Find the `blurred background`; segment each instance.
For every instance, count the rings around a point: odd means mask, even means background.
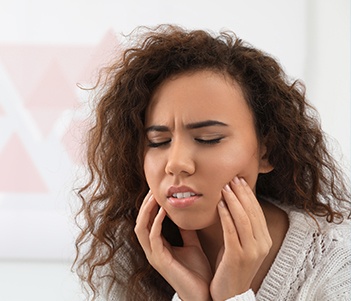
[[[173,23],[193,29],[198,28],[218,31],[229,28],[240,37],[277,58],[291,77],[302,79],[306,84],[308,97],[320,112],[323,128],[330,137],[330,149],[350,174],[350,0],[219,0],[215,1],[183,0],[172,1],[152,0],[147,1],[77,0],[46,1],[42,0],[0,0],[0,301],[66,301],[84,300],[78,280],[70,270],[74,254],[74,238],[77,233],[73,217],[78,202],[73,190],[78,185],[83,171],[81,156],[85,119],[89,112],[89,93],[78,86],[89,87],[94,81],[98,69],[109,61],[121,48],[124,41],[123,35],[129,33],[139,25],[154,26],[161,23]]]

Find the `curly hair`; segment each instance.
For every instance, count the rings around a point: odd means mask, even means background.
[[[338,222],[344,217],[340,204],[349,204],[350,194],[340,167],[328,152],[325,135],[321,129],[317,113],[307,101],[303,83],[289,79],[275,59],[239,39],[232,32],[223,32],[217,35],[201,30],[188,31],[176,26],[164,25],[151,30],[143,31],[132,44],[108,70],[97,98],[97,103],[94,113],[94,124],[88,133],[87,164],[90,176],[86,184],[78,191],[82,204],[76,218],[83,220],[80,234],[76,241],[77,255],[75,262],[78,274],[91,292],[93,301],[103,289],[110,297],[117,292],[119,300],[170,300],[174,292],[167,282],[150,266],[134,233],[135,221],[143,199],[149,189],[143,171],[143,160],[145,137],[144,125],[146,109],[155,90],[167,78],[188,72],[208,70],[228,75],[241,86],[246,100],[253,113],[259,140],[266,143],[268,160],[274,168],[273,172],[259,175],[256,186],[257,195],[302,209],[312,216],[323,216],[330,222]],[[166,219],[162,232],[172,244],[182,244],[179,234],[171,221]]]

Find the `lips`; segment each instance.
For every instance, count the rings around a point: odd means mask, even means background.
[[[172,186],[168,189],[167,193],[167,197],[177,197],[179,194],[179,197],[187,197],[195,195],[201,195],[191,188],[187,186]]]
[[[170,204],[174,207],[178,208],[182,208],[187,207],[193,204],[196,200],[202,196],[202,195],[196,192],[192,189],[189,187],[185,186],[181,186],[177,187],[173,186],[171,187],[170,187],[167,193],[167,199]]]
[[[174,193],[173,192],[172,197],[180,199],[183,198],[188,198],[192,196],[195,196],[196,194],[192,192],[180,192],[178,193]]]

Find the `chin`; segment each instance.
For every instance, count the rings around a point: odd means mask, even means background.
[[[205,219],[202,216],[201,219],[195,217],[189,218],[191,217],[179,218],[171,218],[171,219],[180,229],[187,230],[201,230],[209,227],[215,224],[218,221],[217,214],[216,217]]]
[[[183,230],[194,231],[203,229],[204,227],[200,225],[188,224],[184,224],[180,223],[178,225],[176,222],[176,224],[179,228]]]

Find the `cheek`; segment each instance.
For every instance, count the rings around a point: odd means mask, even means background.
[[[161,175],[162,168],[160,160],[158,160],[154,159],[152,155],[148,154],[146,154],[144,158],[144,171],[146,179],[147,182],[151,190],[155,193],[155,189],[159,186],[159,182],[160,184],[162,173]]]
[[[154,163],[150,158],[150,156],[146,155],[145,154],[144,161],[144,171],[146,179],[150,186],[150,180],[152,183],[152,180],[155,176],[155,167],[153,163]]]
[[[233,152],[228,153],[224,153],[215,157],[211,162],[211,166],[210,168],[213,172],[209,173],[211,177],[218,180],[223,178],[226,182],[233,178],[238,172],[241,168],[241,164],[242,160],[236,157],[235,153]]]
[[[212,161],[212,172],[210,174],[214,181],[220,184],[223,184],[223,186],[232,180],[235,176],[242,177],[246,180],[251,188],[254,188],[257,178],[259,166],[255,150],[254,152],[248,152],[247,149],[242,150],[234,149],[230,152],[224,153],[216,159]]]

